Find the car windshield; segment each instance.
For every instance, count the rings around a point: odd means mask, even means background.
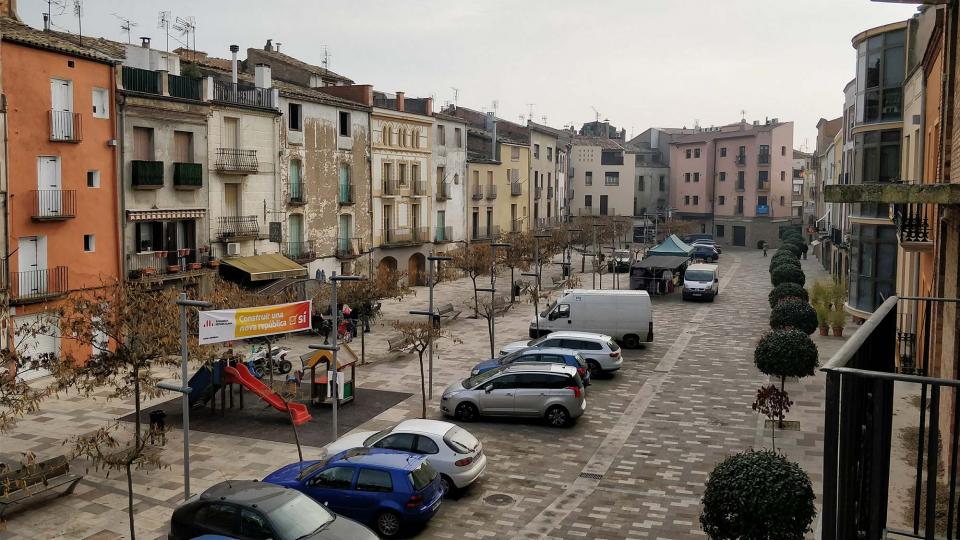
[[[443,440],[451,450],[462,454],[469,453],[475,450],[479,444],[479,440],[465,430],[459,427],[453,427],[444,435]]]
[[[369,446],[393,431],[397,425],[396,423],[388,428],[380,431],[372,435],[364,440],[363,446]]]
[[[462,386],[467,389],[473,389],[483,384],[501,372],[503,368],[496,368],[468,378],[462,381]]]
[[[620,346],[612,339],[608,340],[607,345],[609,348],[611,352],[615,352],[619,350],[620,350]]]
[[[556,305],[556,301],[551,301],[546,307],[544,311],[540,313],[540,317],[547,317],[547,314],[552,310],[553,310]]]
[[[685,279],[691,281],[705,282],[713,280],[713,273],[709,271],[703,270],[688,270],[684,275]]]
[[[313,534],[334,520],[334,516],[325,508],[305,495],[299,494],[293,499],[270,512],[269,519],[273,526],[278,537],[283,538],[298,539]]]
[[[298,480],[302,480],[310,475],[315,471],[321,467],[324,466],[324,462],[319,461],[308,466],[303,468],[299,473],[297,477]]]
[[[584,358],[581,354],[577,353],[576,352],[575,357],[575,358],[580,368],[584,368],[587,366],[586,362]]]
[[[412,483],[415,491],[420,491],[426,487],[438,474],[436,470],[430,465],[428,461],[424,460],[419,467],[409,474]]]

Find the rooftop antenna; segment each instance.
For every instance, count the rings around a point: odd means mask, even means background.
[[[455,108],[458,102],[459,88],[455,87],[450,87],[453,91],[453,102]]]
[[[740,112],[741,114],[741,122],[746,122],[745,115],[747,111],[743,109],[742,108]]]
[[[543,124],[546,125],[547,125],[547,117],[546,115],[542,115],[541,118]]]
[[[166,37],[166,51],[169,52],[170,26],[171,15],[172,15],[170,11],[158,11],[158,28],[164,30]]]
[[[328,48],[324,44],[323,48],[321,65],[325,70],[329,70],[330,58],[330,54]]]
[[[112,13],[113,16],[118,19],[121,23],[121,32],[125,32],[127,36],[128,44],[132,43],[131,42],[131,29],[139,25],[130,19],[121,16],[116,13]]]
[[[598,123],[599,123],[600,118],[601,114],[600,113],[595,107],[591,106],[591,107],[595,114],[595,122]]]
[[[196,24],[194,16],[190,16],[183,18],[178,16],[175,20],[173,27],[185,36],[187,46],[191,51],[195,61],[196,43]],[[193,45],[191,46],[190,44],[191,32],[193,37]]]
[[[521,125],[523,124],[525,120],[525,116],[522,114],[518,114],[519,122]]]
[[[73,5],[74,14],[77,18],[78,22],[78,31],[79,43],[82,48],[82,11],[83,13],[82,4],[82,0],[74,0],[74,7]]]
[[[531,122],[534,117],[534,113],[533,112],[535,103],[527,103],[529,113],[527,117],[531,119]]]
[[[492,107],[494,114],[495,117],[497,112],[499,102],[496,99],[492,101]]]
[[[46,22],[47,26],[43,29],[47,30],[51,29],[53,25],[53,18],[52,7],[55,6],[59,8],[57,15],[62,15],[66,8],[65,0],[47,0]]]

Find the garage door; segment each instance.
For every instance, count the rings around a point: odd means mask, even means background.
[[[746,246],[745,236],[746,238],[745,230],[745,226],[733,226],[733,246]]]
[[[18,354],[24,358],[33,358],[46,353],[59,353],[60,338],[59,333],[59,327],[52,318],[44,315],[28,315],[13,318],[14,329],[14,341]],[[29,380],[48,375],[49,371],[42,369],[34,369],[18,371],[18,379]],[[42,333],[31,335],[35,329],[43,329]]]

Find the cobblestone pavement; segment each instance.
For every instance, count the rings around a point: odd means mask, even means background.
[[[437,516],[418,535],[424,538],[657,538],[670,539],[703,538],[698,519],[703,486],[714,464],[730,453],[750,447],[769,446],[769,435],[750,407],[758,387],[768,380],[752,366],[754,344],[768,326],[768,261],[756,250],[728,249],[721,260],[721,293],[714,303],[684,303],[676,296],[654,299],[655,341],[643,349],[625,352],[623,368],[612,378],[598,379],[588,390],[588,412],[571,428],[557,430],[533,422],[485,421],[466,426],[483,441],[488,458],[487,473],[458,500],[445,502]],[[73,495],[51,500],[12,515],[0,539],[65,538],[113,539],[127,537],[125,480],[121,474],[90,470]],[[413,396],[365,423],[360,429],[377,429],[420,413],[419,368],[416,355],[386,353],[390,320],[407,317],[407,310],[426,308],[427,290],[420,288],[415,296],[384,304],[384,317],[363,340],[367,363],[358,369],[358,387],[410,392]],[[61,443],[69,435],[88,431],[133,410],[129,403],[61,395],[0,440],[0,456],[8,458],[28,449],[42,457],[64,452]],[[294,445],[250,438],[191,432],[192,488],[197,491],[226,478],[259,478],[297,457]],[[466,300],[473,297],[468,279],[438,285],[435,302],[453,303],[465,312],[448,327],[463,343],[437,342],[435,351],[434,400],[428,404],[428,417],[439,418],[439,395],[447,384],[465,376],[472,365],[490,354],[485,321],[472,319]],[[169,515],[182,496],[181,435],[176,430],[168,435],[165,470],[135,472],[137,527],[140,538],[164,538]],[[799,431],[777,433],[777,447],[804,466],[819,488],[822,447],[823,379],[813,377],[787,385],[795,404],[789,418],[801,421]],[[523,299],[496,322],[498,344],[526,338],[533,307]],[[817,337],[823,363],[843,339]],[[306,352],[310,338],[295,336],[283,341],[297,353]],[[803,261],[809,282],[825,275],[814,260]],[[241,411],[228,411],[224,421],[243,422]],[[320,456],[320,448],[304,447],[305,458]],[[313,422],[300,429],[331,429]],[[555,266],[545,271],[545,282],[558,271]],[[605,289],[613,282],[609,275],[602,277]],[[84,471],[83,462],[74,462],[75,470]]]

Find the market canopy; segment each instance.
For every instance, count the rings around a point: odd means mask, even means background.
[[[660,255],[662,256],[648,257],[631,265],[633,269],[675,269],[689,262],[689,256],[682,256]]]
[[[647,251],[647,256],[684,256],[688,257],[693,251],[693,247],[685,243],[678,237],[674,234],[672,234],[659,244]]]
[[[280,254],[275,253],[251,256],[223,259],[222,264],[236,269],[248,275],[251,282],[271,280],[284,278],[307,277],[307,269]]]

